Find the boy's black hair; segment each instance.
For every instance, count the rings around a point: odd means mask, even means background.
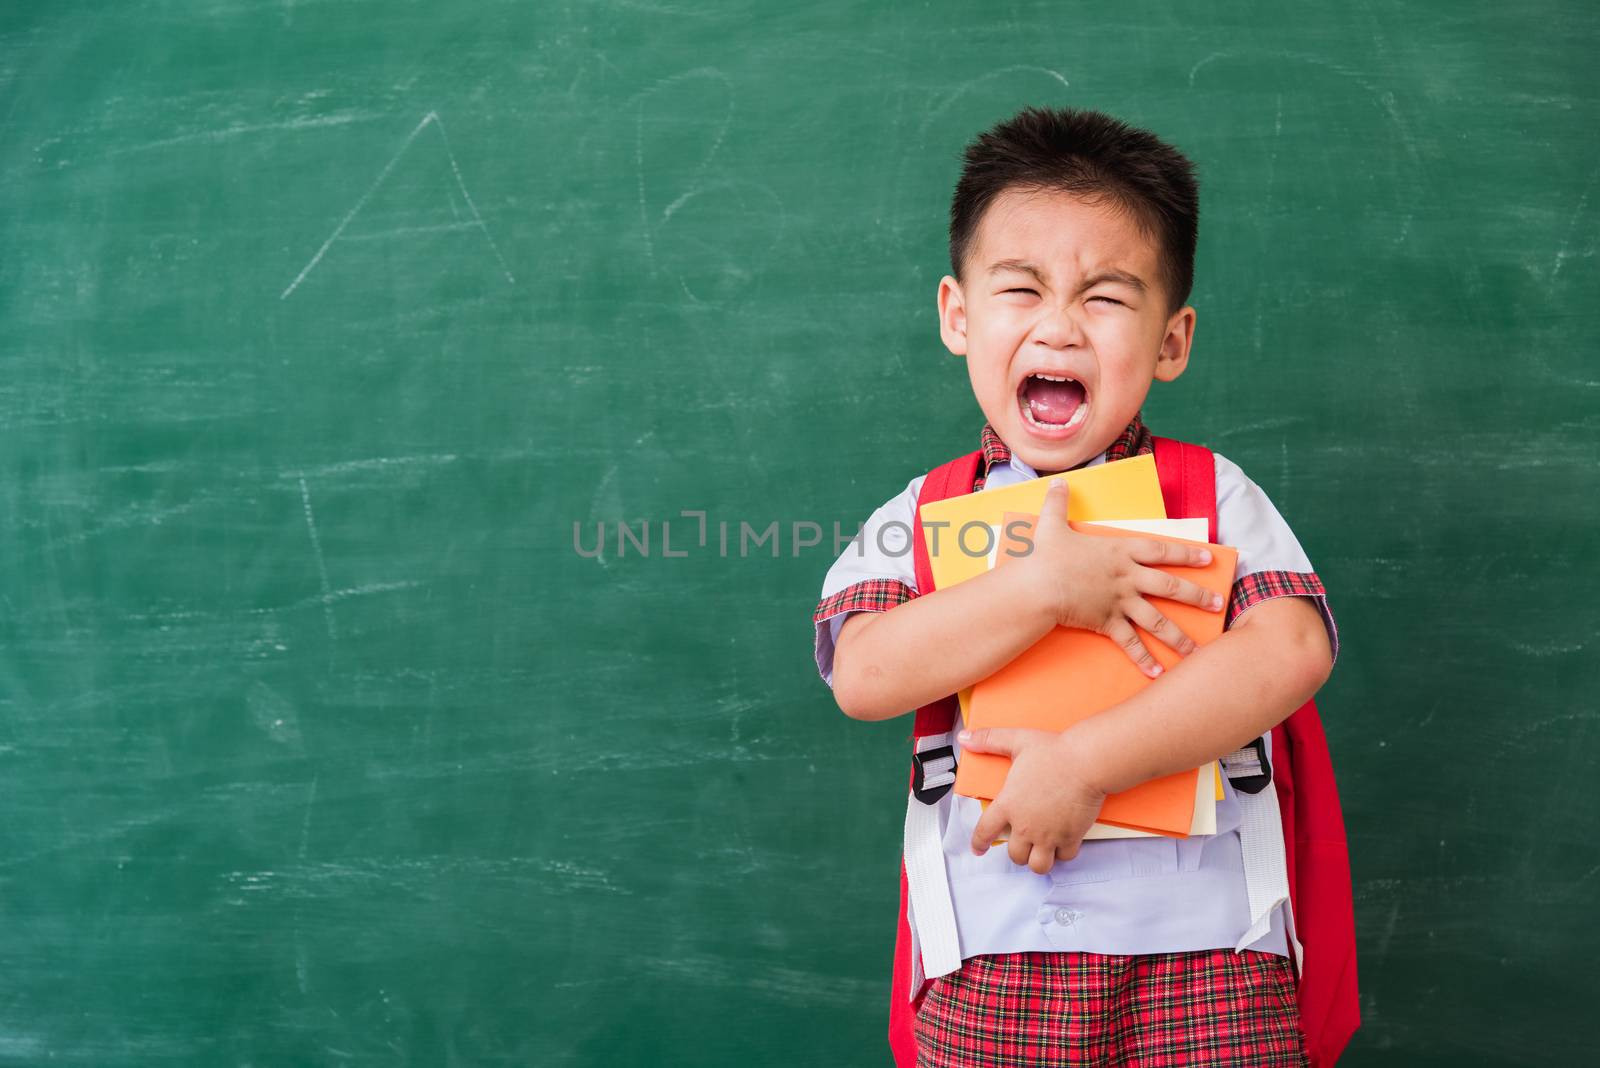
[[[1009,190],[1057,190],[1122,208],[1155,244],[1170,313],[1184,306],[1192,290],[1199,207],[1194,164],[1180,151],[1151,134],[1095,110],[1029,107],[981,134],[966,147],[950,213],[950,258],[958,282],[984,213],[1001,194]]]

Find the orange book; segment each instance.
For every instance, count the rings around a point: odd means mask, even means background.
[[[1085,718],[1116,705],[1155,680],[1145,676],[1110,638],[1088,630],[1058,626],[1002,669],[973,686],[966,717],[968,728],[1004,726],[1060,731]],[[1177,837],[1187,836],[1193,819],[1197,771],[1190,770],[1159,778],[1107,798],[1098,818],[1099,822]],[[1070,526],[1079,533],[1105,537],[1148,538],[1180,544],[1205,545],[1212,553],[1211,563],[1203,567],[1158,567],[1229,598],[1238,552],[1230,547],[1112,529],[1073,521]],[[957,794],[991,800],[998,795],[1011,761],[1000,755],[962,752],[954,788]],[[1198,644],[1206,644],[1221,634],[1226,611],[1210,611],[1160,597],[1150,601]],[[1013,558],[1005,550],[1030,535],[1037,516],[1007,512],[996,567]],[[1182,657],[1138,626],[1140,639],[1165,669],[1174,666]]]

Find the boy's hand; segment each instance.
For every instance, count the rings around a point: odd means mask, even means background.
[[[1067,522],[1069,493],[1065,479],[1053,479],[1048,487],[1041,513],[1034,529],[1033,548],[1025,563],[1036,572],[1034,586],[1047,601],[1059,625],[1090,630],[1111,637],[1146,675],[1156,678],[1163,670],[1133,629],[1135,623],[1183,656],[1195,650],[1195,642],[1145,598],[1155,596],[1181,601],[1214,611],[1222,609],[1222,600],[1194,582],[1173,577],[1148,565],[1205,566],[1211,559],[1207,550],[1149,539],[1100,537],[1074,532]]]
[[[1046,875],[1057,860],[1069,860],[1077,855],[1081,841],[1098,815],[1106,794],[1085,776],[1065,734],[1018,728],[981,728],[958,736],[964,750],[1009,755],[1013,760],[1000,795],[990,803],[975,827],[971,847],[980,856],[1009,827],[1007,846],[1011,861]]]

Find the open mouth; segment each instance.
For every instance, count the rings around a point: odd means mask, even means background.
[[[1041,373],[1025,375],[1018,389],[1018,402],[1024,421],[1034,430],[1045,435],[1059,437],[1069,434],[1082,424],[1088,411],[1087,392],[1082,383],[1066,375]]]

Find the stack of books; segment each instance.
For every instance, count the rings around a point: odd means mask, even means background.
[[[1075,531],[1090,536],[1156,539],[1209,547],[1212,563],[1202,567],[1159,567],[1228,599],[1238,554],[1234,548],[1208,543],[1205,519],[1167,519],[1153,457],[1145,455],[931,503],[921,508],[922,530],[937,590],[946,588],[996,567],[1014,565],[1026,541],[1039,514],[1050,477],[1065,477],[1070,488],[1069,521]],[[966,727],[1021,727],[1059,731],[1125,700],[1155,681],[1146,676],[1109,637],[1085,630],[1058,626],[1002,669],[958,694]],[[1216,802],[1223,797],[1220,767],[1214,762],[1203,767],[1155,779],[1107,798],[1087,839],[1216,833]],[[959,794],[989,801],[998,795],[1011,761],[1006,756],[963,752],[954,788]],[[1171,600],[1151,598],[1152,604],[1201,646],[1221,634],[1225,611],[1210,611]],[[1165,669],[1177,664],[1181,656],[1137,626],[1140,639]],[[973,525],[988,526],[987,537]]]

